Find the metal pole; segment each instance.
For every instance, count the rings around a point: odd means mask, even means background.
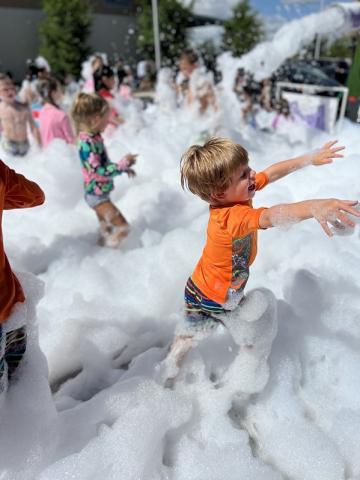
[[[348,94],[349,90],[346,86],[342,90],[343,94],[342,98],[341,107],[340,113],[338,121],[337,129],[340,130],[342,125],[346,110]]]
[[[155,58],[156,67],[157,71],[159,71],[161,67],[161,56],[160,43],[159,28],[158,7],[157,0],[152,0],[152,6],[153,26],[154,36]]]
[[[317,61],[320,57],[321,49],[321,36],[318,34],[316,38],[315,48],[314,57]],[[320,0],[320,14],[323,10],[324,8],[324,0]]]

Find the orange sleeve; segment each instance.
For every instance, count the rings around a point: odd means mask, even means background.
[[[265,207],[255,209],[248,205],[236,205],[229,209],[227,217],[225,220],[226,224],[225,227],[231,236],[233,238],[242,237],[261,228],[259,224],[260,214],[261,216],[262,211],[266,209]]]
[[[255,179],[255,190],[257,191],[262,189],[266,186],[268,185],[269,181],[268,175],[264,172],[260,172],[256,174]]]
[[[4,163],[0,161],[0,166],[5,188],[4,209],[8,210],[11,209],[24,208],[33,207],[44,203],[45,197],[44,193],[36,183],[27,179],[22,175],[7,167]]]

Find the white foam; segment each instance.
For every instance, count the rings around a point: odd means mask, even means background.
[[[304,480],[338,480],[347,477],[360,478],[360,468],[355,448],[359,421],[359,290],[359,225],[351,236],[327,238],[315,221],[302,222],[287,229],[271,229],[259,232],[258,257],[252,266],[247,291],[267,287],[271,292],[267,302],[255,302],[257,307],[243,313],[259,343],[262,361],[259,375],[246,377],[239,364],[239,344],[244,343],[244,336],[233,337],[222,327],[188,354],[173,392],[157,384],[157,374],[182,311],[184,286],[203,248],[208,215],[206,203],[181,190],[179,183],[179,160],[183,151],[214,121],[187,110],[171,115],[154,106],[144,112],[131,102],[123,108],[129,121],[105,141],[114,160],[128,151],[139,153],[136,178],[131,182],[126,176],[117,179],[113,200],[128,219],[133,231],[119,251],[97,247],[97,219],[84,201],[79,162],[75,148],[56,141],[42,152],[34,150],[22,160],[2,155],[7,164],[40,183],[47,195],[47,204],[36,209],[4,211],[3,226],[6,250],[14,269],[31,271],[45,283],[45,291],[37,309],[40,344],[48,362],[54,397],[49,394],[45,357],[38,349],[36,328],[31,332],[28,354],[19,381],[11,387],[2,414],[0,433],[0,477],[7,480],[124,478],[233,479],[279,480],[285,477]],[[360,157],[358,151],[358,126],[345,121],[338,139],[347,146],[346,157],[319,168],[310,166],[257,193],[253,204],[258,207],[313,198],[339,197],[359,200]],[[221,133],[243,143],[248,150],[251,164],[258,172],[272,163],[321,147],[330,137],[320,133],[308,139],[308,145],[255,131],[237,122],[239,115],[224,85],[219,95]],[[20,277],[30,298],[37,297],[35,283]],[[275,294],[277,315],[266,315],[269,305],[275,306]],[[260,331],[254,318],[266,320]],[[276,319],[280,325],[275,338]]]

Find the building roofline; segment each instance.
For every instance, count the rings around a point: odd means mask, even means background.
[[[106,14],[111,15],[134,15],[136,11],[135,0],[123,0],[124,4],[121,6],[121,0],[89,0],[90,7],[91,7],[94,13]],[[23,9],[42,10],[42,0],[0,0],[0,8]]]

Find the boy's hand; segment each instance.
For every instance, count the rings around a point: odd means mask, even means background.
[[[136,172],[133,169],[129,168],[126,171],[126,172],[129,178],[134,178],[136,176]]]
[[[327,142],[322,148],[311,155],[311,164],[317,166],[328,164],[332,162],[334,158],[342,158],[343,156],[342,154],[338,154],[338,152],[344,150],[346,146],[340,146],[334,147],[335,144],[338,143],[338,140]]]
[[[354,223],[345,212],[360,218],[360,211],[354,208],[353,207],[359,203],[356,201],[333,199],[327,199],[325,200],[313,200],[310,209],[312,216],[318,221],[325,232],[329,237],[334,236],[328,224],[329,223],[337,228],[340,223],[345,224],[352,228],[356,225]]]

